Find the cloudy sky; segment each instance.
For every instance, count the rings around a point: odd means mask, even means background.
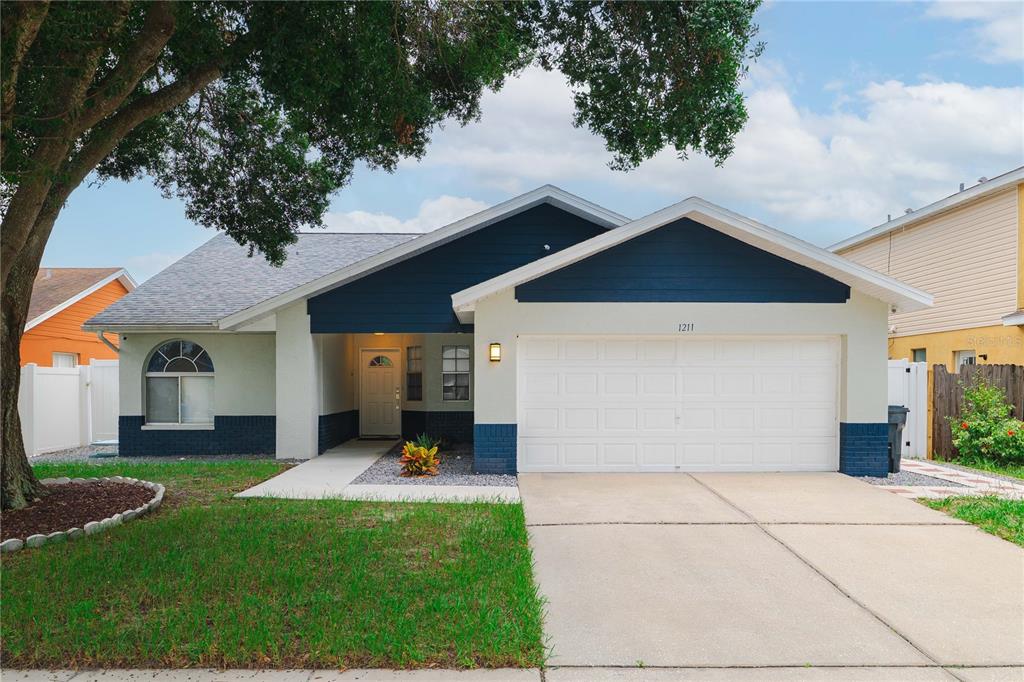
[[[736,141],[736,152],[720,169],[699,156],[681,162],[670,149],[630,173],[612,171],[600,139],[571,126],[571,97],[560,74],[531,69],[484,99],[481,120],[466,127],[450,126],[437,132],[424,161],[403,163],[395,174],[359,169],[352,183],[336,195],[325,223],[334,231],[429,231],[544,183],[551,183],[634,218],[695,194],[823,246],[873,226],[909,207],[919,207],[955,192],[960,181],[972,186],[980,176],[992,177],[1024,164],[1024,5],[1018,2],[960,3],[853,3],[767,2],[757,16],[766,50],[744,83],[751,119]],[[145,180],[128,184],[114,183],[77,189],[57,223],[43,262],[49,266],[124,266],[142,281],[213,236],[211,232],[186,220],[181,202],[165,199]]]

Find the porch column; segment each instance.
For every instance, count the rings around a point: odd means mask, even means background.
[[[318,454],[317,432],[320,390],[318,383],[317,356],[305,300],[301,300],[278,311],[276,318],[276,458],[310,459]]]

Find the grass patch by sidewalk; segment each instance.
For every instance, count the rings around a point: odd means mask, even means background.
[[[1024,500],[1008,500],[990,496],[977,497],[969,496],[962,496],[936,500],[932,499],[920,500],[923,504],[975,525],[987,532],[1024,547]]]
[[[952,463],[962,467],[989,473],[999,474],[1024,480],[1024,465],[1016,464],[1006,464],[998,463],[992,460],[975,460],[968,462],[964,462],[960,460],[953,460]]]
[[[540,603],[534,581],[521,505],[397,503],[231,499],[230,495],[279,471],[283,465],[267,460],[226,462],[180,462],[99,465],[49,464],[36,467],[40,476],[126,475],[165,483],[169,502],[156,513],[86,540],[3,556],[2,646],[5,667],[409,667],[538,666],[544,661]]]

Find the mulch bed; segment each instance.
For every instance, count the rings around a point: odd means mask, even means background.
[[[136,508],[150,501],[155,495],[154,491],[137,485],[108,481],[100,481],[80,484],[58,484],[46,486],[50,493],[28,507],[21,509],[4,511],[0,517],[0,541],[15,538],[23,539],[35,534],[47,534],[76,527],[81,528],[88,522],[99,521],[130,509]]]

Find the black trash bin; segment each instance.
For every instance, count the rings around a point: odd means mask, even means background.
[[[889,456],[889,473],[896,473],[900,471],[901,450],[902,440],[902,432],[906,423],[909,408],[902,406],[888,405],[888,434]]]

